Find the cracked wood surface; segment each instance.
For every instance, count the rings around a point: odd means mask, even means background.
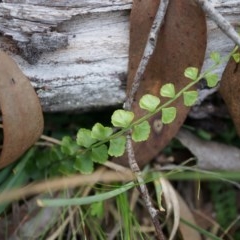
[[[22,70],[31,81],[37,92],[45,112],[68,111],[82,111],[123,104],[125,97],[126,78],[128,61],[129,31],[129,16],[133,0],[60,0],[56,1],[36,0],[2,0],[0,4],[0,47],[14,58]],[[224,56],[232,50],[234,43],[218,29],[212,21],[208,18],[208,45],[203,69],[207,68],[211,63],[208,55],[213,51],[218,51]],[[225,1],[221,0],[211,0],[218,11],[231,22],[235,27],[239,27],[240,17],[240,0]],[[216,69],[220,77],[226,64]]]

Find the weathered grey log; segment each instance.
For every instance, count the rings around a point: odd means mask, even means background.
[[[11,54],[25,74],[29,77],[40,98],[44,111],[48,112],[65,111],[83,111],[95,108],[118,105],[124,103],[128,57],[129,33],[129,15],[133,0],[60,0],[56,1],[40,0],[2,0],[0,6],[0,48]],[[208,46],[204,66],[205,70],[210,64],[209,53],[213,51],[219,51],[222,55],[226,55],[232,50],[234,43],[218,29],[214,23],[208,19]],[[238,26],[240,21],[240,0],[223,1],[217,0],[212,0],[214,5],[234,26]],[[225,66],[220,66],[217,71],[220,77]]]

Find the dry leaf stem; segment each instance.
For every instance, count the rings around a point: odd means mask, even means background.
[[[223,32],[239,46],[240,46],[240,38],[238,34],[235,30],[233,26],[217,11],[209,1],[203,0],[196,0],[198,3],[202,8],[205,13],[209,15],[209,16],[217,25]]]
[[[151,28],[150,31],[147,42],[145,47],[144,52],[142,57],[135,75],[134,78],[131,89],[125,103],[125,108],[126,110],[130,110],[133,102],[134,97],[139,87],[142,78],[149,60],[153,53],[157,42],[157,37],[161,27],[162,26],[164,17],[166,13],[169,0],[162,0],[160,4]]]
[[[115,170],[104,171],[104,175],[101,170],[99,170],[90,175],[77,175],[57,178],[50,180],[46,181],[42,181],[38,183],[34,183],[17,189],[10,190],[0,194],[0,204],[5,202],[9,202],[15,200],[19,200],[19,199],[46,192],[51,192],[70,188],[74,188],[80,186],[84,186],[94,184],[96,180],[103,183],[107,183],[119,181],[125,182],[126,181],[132,181],[133,179],[132,173],[127,171],[116,174]]]
[[[146,206],[148,211],[150,215],[156,231],[157,237],[157,239],[162,240],[166,239],[165,238],[163,234],[159,220],[159,210],[155,209],[153,205],[146,185],[144,182],[142,174],[140,169],[135,158],[131,137],[129,134],[127,137],[127,150],[129,162],[129,164],[131,167],[131,169],[134,173],[136,178],[139,185],[139,190]]]
[[[139,87],[142,78],[149,60],[153,53],[155,49],[158,34],[163,23],[164,18],[166,13],[169,1],[167,0],[162,0],[159,5],[159,7],[152,25],[150,31],[143,55],[140,62],[137,70],[128,96],[126,100],[124,108],[127,110],[131,110],[132,105],[134,97]],[[155,228],[156,229],[157,239],[164,240],[165,238],[160,225],[159,218],[159,211],[155,209],[153,205],[147,188],[144,182],[143,177],[138,164],[136,160],[132,144],[130,133],[127,137],[127,149],[129,165],[136,178],[139,185],[139,190],[142,197],[144,201],[148,211],[150,215]]]

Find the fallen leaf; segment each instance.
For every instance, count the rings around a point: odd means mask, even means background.
[[[193,155],[197,157],[197,165],[201,168],[211,170],[215,169],[222,170],[236,171],[240,170],[240,150],[236,147],[212,141],[205,141],[200,139],[190,132],[186,130],[181,129],[176,136],[176,137],[184,146],[190,150]]]
[[[236,63],[233,58],[231,58],[228,63],[223,73],[220,85],[219,91],[226,104],[226,105],[234,123],[238,134],[240,137],[240,109],[239,105],[240,101],[240,83],[239,85],[240,77],[240,68],[239,63]]]
[[[43,118],[42,111],[39,100],[30,82],[22,72],[14,61],[6,54],[0,50],[0,104],[3,122],[3,131],[4,135],[3,146],[0,159],[0,169],[17,160],[40,136],[43,130]]]
[[[172,211],[173,213],[173,226],[170,233],[169,240],[173,240],[177,232],[180,222],[180,208],[176,192],[169,181],[161,177],[159,180],[161,183],[162,188],[164,197],[165,199],[165,203],[167,207],[167,216],[166,220],[167,222],[171,213]]]
[[[175,194],[176,194],[178,201],[180,209],[180,214],[181,218],[190,223],[193,225],[197,225],[194,218],[193,214],[186,203],[180,195],[176,192]],[[179,227],[182,237],[183,240],[190,240],[188,239],[200,240],[202,239],[201,236],[198,231],[192,228],[181,222],[180,221]]]
[[[177,92],[190,82],[184,76],[184,71],[188,66],[200,68],[203,63],[206,45],[206,22],[204,14],[201,9],[194,1],[177,0],[175,1],[170,1],[163,26],[160,31],[156,48],[150,60],[135,98],[135,101],[132,108],[137,118],[147,112],[139,108],[138,102],[144,94],[150,94],[158,96],[161,86],[167,83],[173,83]],[[150,29],[160,1],[146,0],[142,1],[134,0],[131,15],[129,61],[129,71],[128,76],[127,91],[130,90],[137,68],[143,53]],[[149,120],[152,127],[150,138],[145,142],[134,144],[134,148],[137,160],[140,166],[143,166],[151,160],[160,150],[164,148],[175,135],[180,127],[183,123],[190,108],[185,107],[182,99],[178,99],[171,106],[178,108],[177,117],[172,124],[159,126],[160,115],[155,116]],[[124,157],[114,160],[121,164],[128,165],[126,154]],[[160,103],[164,103],[167,99],[162,97]]]
[[[180,230],[183,239],[192,239],[196,240],[201,239],[201,237],[199,233],[195,230],[184,224],[180,222],[180,218],[182,218],[187,221],[194,225],[196,225],[192,212],[190,210],[187,205],[182,198],[173,187],[169,181],[161,177],[159,178],[155,178],[154,183],[156,188],[156,185],[161,184],[161,187],[164,198],[164,203],[165,201],[167,215],[165,220],[168,224],[169,223],[169,219],[172,214],[173,214],[173,224],[169,238],[168,237],[169,240],[174,239],[178,229]],[[161,208],[161,204],[160,202],[160,206]]]

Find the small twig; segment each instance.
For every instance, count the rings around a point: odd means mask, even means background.
[[[240,38],[238,34],[235,30],[233,26],[215,9],[209,1],[205,0],[196,0],[200,6],[201,6],[205,13],[209,15],[209,16],[217,25],[227,36],[231,39],[240,47]]]
[[[110,161],[106,161],[108,162],[103,163],[104,166],[110,168],[111,170],[115,170],[116,172],[125,173],[131,172],[129,168],[123,166]]]
[[[45,135],[41,135],[40,139],[41,139],[54,144],[61,145],[61,141],[60,141],[56,139]]]
[[[152,55],[156,45],[157,39],[158,34],[163,23],[164,16],[165,16],[169,0],[162,0],[160,4],[151,28],[146,45],[144,51],[144,52],[135,75],[134,78],[132,86],[128,97],[125,103],[125,107],[123,107],[127,110],[130,110],[133,102],[134,97],[137,91],[139,86],[145,70],[151,56]]]
[[[131,136],[129,134],[127,137],[127,150],[129,162],[131,169],[135,175],[136,178],[139,185],[139,189],[142,197],[149,213],[151,217],[153,223],[155,227],[157,236],[157,239],[162,240],[164,240],[165,239],[159,222],[159,211],[155,209],[153,205],[147,188],[145,183],[144,182],[141,171],[136,161],[134,152],[132,144]]]
[[[38,183],[34,183],[17,189],[10,190],[0,194],[0,204],[4,202],[9,202],[14,200],[18,200],[24,198],[37,194],[49,191],[56,191],[65,189],[70,188],[74,188],[80,186],[84,186],[94,184],[97,180],[97,182],[108,183],[113,182],[120,181],[124,182],[133,180],[133,175],[128,172],[120,174],[121,176],[116,174],[116,171],[106,171],[103,173],[101,169],[97,171],[90,175],[77,175],[73,176],[61,177],[46,181],[42,181]]]
[[[44,147],[53,147],[55,144],[47,142],[37,142],[33,145],[37,146]]]
[[[126,110],[131,110],[132,105],[134,97],[138,89],[144,73],[150,58],[154,52],[157,41],[158,34],[163,23],[164,18],[166,13],[169,0],[162,0],[157,11],[155,18],[152,25],[144,51],[143,55],[142,57],[135,75],[133,81],[130,91],[125,103],[124,108]],[[154,208],[147,188],[144,182],[140,169],[136,160],[132,144],[131,136],[129,133],[127,136],[127,149],[129,165],[136,178],[139,185],[139,190],[142,197],[144,201],[148,211],[150,215],[155,228],[156,229],[157,239],[161,240],[165,240],[159,221],[159,211]]]

